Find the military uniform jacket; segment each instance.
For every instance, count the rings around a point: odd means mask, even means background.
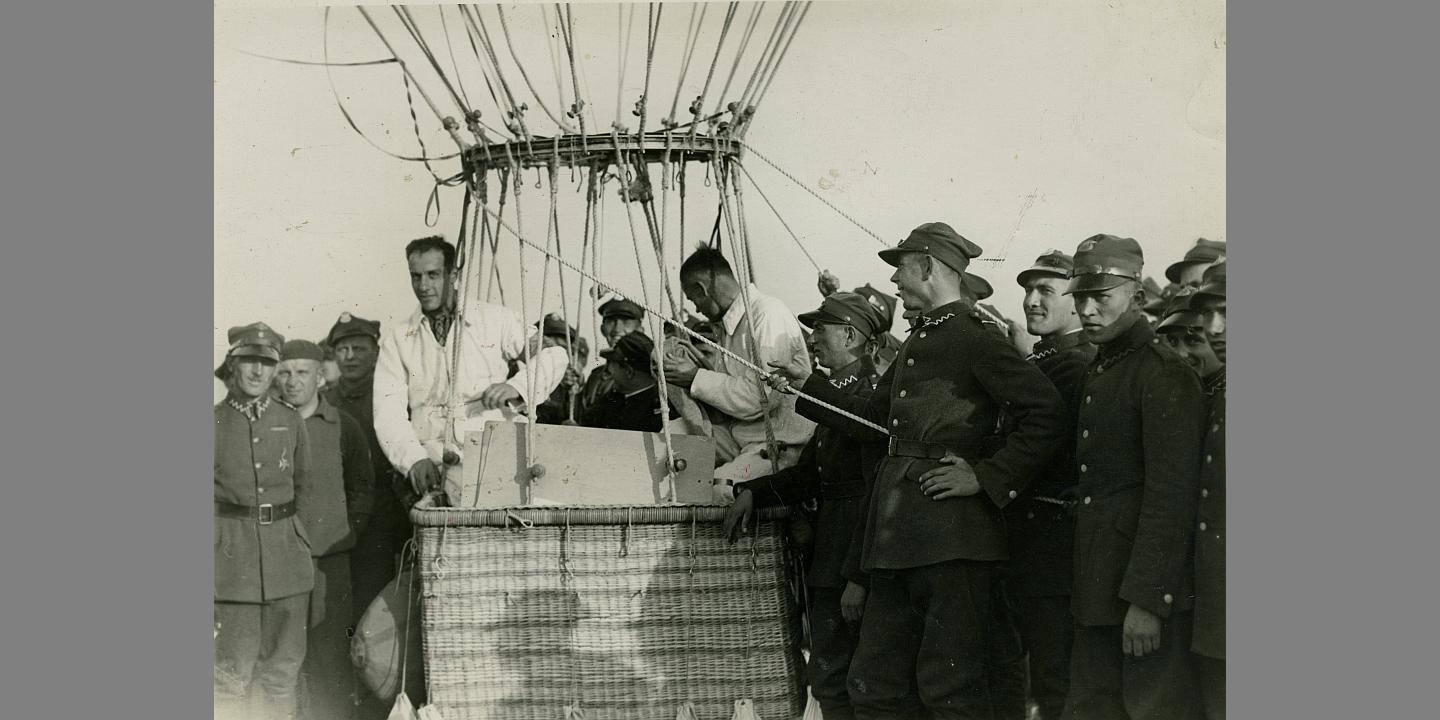
[[[297,487],[303,489],[308,481],[310,458],[308,436],[300,414],[276,400],[268,400],[254,422],[225,400],[215,406],[214,500],[249,507],[268,503],[279,506],[295,500]],[[298,515],[263,526],[255,519],[214,517],[214,597],[215,601],[259,603],[312,591],[314,568],[310,541]]]
[[[815,587],[842,587],[846,584],[842,571],[864,508],[864,500],[874,479],[874,463],[884,452],[884,443],[872,437],[867,441],[853,439],[832,428],[821,425],[803,449],[798,464],[771,475],[736,484],[735,490],[749,489],[753,494],[757,507],[793,504],[816,498],[820,499],[814,549],[807,577],[808,584]],[[872,393],[878,379],[874,365],[867,357],[830,375],[828,383],[842,393],[863,400]],[[799,399],[796,407],[803,415],[805,406],[816,407],[804,399]]]
[[[1173,350],[1158,342],[1149,324],[1139,319],[1123,335],[1100,348],[1087,373],[1078,417],[1076,448],[1082,504],[1078,505],[1072,610],[1078,624],[1089,626],[1121,624],[1131,603],[1163,618],[1191,607],[1191,554],[1200,468],[1203,402],[1198,376]]]
[[[1079,502],[1074,433],[1085,374],[1097,348],[1084,340],[1079,331],[1039,341],[1027,359],[1039,367],[1060,393],[1065,411],[1067,435],[1050,461],[1033,481],[1005,511],[1010,538],[1011,563],[1010,588],[1018,597],[1068,596],[1072,584],[1075,520],[1072,512],[1065,507],[1035,498]]]
[[[1065,435],[1064,417],[1058,392],[1038,368],[1027,361],[1004,338],[985,328],[964,302],[954,302],[931,311],[904,342],[896,358],[868,399],[849,396],[813,374],[803,387],[805,393],[888,428],[892,438],[940,444],[972,465],[982,490],[973,496],[934,501],[921,491],[918,478],[941,462],[889,454],[880,461],[863,520],[861,551],[846,568],[846,578],[864,583],[864,573],[879,569],[915,568],[951,560],[994,561],[1007,559],[1008,551],[1002,509],[1017,496],[1049,459]],[[809,416],[826,425],[857,425],[807,402]],[[1015,427],[1001,445],[993,442],[1002,407]]]
[[[603,397],[599,403],[587,411],[579,424],[590,427],[649,432],[658,432],[662,430],[659,388],[656,385],[627,395],[615,389]],[[673,409],[668,413],[671,418],[677,417]]]
[[[380,446],[373,421],[373,382],[369,380],[351,385],[342,379],[337,385],[324,393],[325,400],[357,420],[364,434],[372,469],[375,492],[372,504],[372,518],[387,515],[405,517],[406,511],[400,501],[411,492],[408,481],[393,468]]]
[[[371,514],[375,489],[373,467],[364,433],[357,420],[328,402],[322,397],[316,410],[305,422],[310,448],[309,482],[297,490],[297,512],[311,540],[314,557],[322,557],[350,550]]]
[[[1203,457],[1200,468],[1200,490],[1196,541],[1194,627],[1193,651],[1217,659],[1225,659],[1225,602],[1226,598],[1225,549],[1225,416],[1226,410],[1224,369],[1217,380],[1207,384],[1209,411],[1203,446]]]

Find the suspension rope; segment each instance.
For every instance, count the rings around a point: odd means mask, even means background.
[[[664,319],[674,329],[732,359],[747,369],[763,377],[774,375],[773,371],[764,369],[747,359],[687,327],[678,319],[668,318],[661,312],[655,309],[648,303],[637,303],[641,309]],[[790,392],[840,416],[844,417],[882,434],[888,435],[888,431],[882,426],[807,394],[792,385]],[[614,286],[600,279],[598,273],[588,272],[564,260],[556,259],[560,264],[592,282],[604,292],[635,301]],[[515,228],[501,218],[487,204],[480,206],[498,225],[517,239],[520,244],[545,253],[545,250],[526,238]],[[591,255],[593,260],[597,260],[599,251]],[[601,205],[602,221],[603,226],[603,205]]]
[[[748,105],[750,96],[758,80],[767,70],[769,64],[779,45],[777,40],[789,26],[795,5],[794,1],[788,0],[784,4],[761,53],[760,59],[752,70],[751,76],[740,95],[739,108],[743,109]]]
[[[634,15],[634,5],[628,6],[630,11],[629,23],[626,27],[624,16],[625,6],[617,4],[617,20],[620,26],[625,26],[625,30],[617,36],[617,44],[619,48],[619,80],[617,87],[615,112],[617,116],[613,124],[617,127],[623,127],[621,122],[622,118],[623,106],[622,100],[625,77],[628,66],[627,62],[631,35],[633,31]]]
[[[399,154],[383,147],[363,132],[345,106],[334,81],[331,68],[338,64],[329,62],[329,48],[328,39],[330,8],[326,7],[324,14],[322,44],[322,50],[325,62],[319,63],[325,67],[327,81],[333,98],[342,116],[351,129],[375,149],[393,158],[408,162],[442,161],[459,157],[460,152],[434,158],[422,156],[416,157]],[[404,68],[404,62],[392,54],[392,58],[388,62],[394,62]]]
[[[741,285],[742,300],[745,304],[745,324],[751,358],[757,365],[760,361],[760,349],[755,336],[754,319],[749,288],[753,281],[753,269],[748,252],[748,236],[745,231],[743,211],[733,171],[723,165],[717,171],[721,178],[720,192],[723,211],[725,215],[732,254],[736,259],[736,268],[742,274]],[[759,392],[767,447],[770,457],[772,472],[779,472],[779,448],[774,433],[771,397],[763,377],[757,377],[755,381]],[[741,219],[740,231],[742,236],[737,240],[730,204],[727,200],[727,189],[733,194]],[[727,165],[735,164],[732,159]]]
[[[535,352],[529,336],[524,336],[522,354],[525,359],[527,391],[525,399],[529,409],[528,413],[533,416],[536,412],[539,404],[535,400],[535,371],[534,358]],[[527,481],[522,487],[522,504],[529,505],[531,501],[531,469],[534,465],[534,417],[529,417],[526,426],[526,441],[525,458]],[[530,243],[522,242],[518,245],[519,259],[522,329],[525,333],[523,322],[529,319],[526,281],[527,269],[525,265],[525,245]],[[520,207],[520,167],[513,164],[511,169],[514,177],[513,189],[517,229],[523,232],[523,214]],[[547,254],[549,250],[541,250]]]
[[[563,132],[570,133],[576,132],[570,125],[559,118],[551,111],[535,88],[517,54],[510,34],[503,10],[503,6],[497,4],[495,7],[505,41],[512,57],[526,85],[542,110]]]
[[[523,109],[516,101],[502,70],[498,58],[478,7],[470,8],[462,5],[461,8],[467,21],[471,26],[484,49],[509,106],[507,111],[513,122],[512,132],[519,138],[524,138],[528,143],[530,134],[524,122]]]
[[[758,109],[778,71],[780,63],[788,53],[791,44],[798,33],[800,25],[804,21],[813,2],[807,1],[787,41],[764,86],[751,104]]]
[[[453,43],[448,28],[448,24],[445,18],[444,5],[436,5],[440,20],[448,54],[456,76],[456,80],[462,97],[464,101],[463,106],[467,113],[475,108],[468,96],[463,79],[464,74],[460,71],[453,47]]]
[[[747,143],[741,143],[746,152],[757,157],[795,184],[800,187],[864,232],[886,247],[892,246],[873,231],[817,193],[806,184],[787,171],[781,168],[751,145]]]
[[[702,91],[690,108],[692,115],[696,118],[691,127],[690,138],[692,142],[698,129],[705,101],[707,97],[724,43],[738,8],[738,2],[731,2],[728,8],[717,43],[715,51]]]
[[[585,150],[585,138],[587,131],[583,110],[585,105],[580,92],[579,78],[576,68],[574,50],[574,39],[573,16],[567,4],[564,23],[560,19],[561,7],[558,3],[556,7],[557,19],[557,25],[560,29],[564,43],[571,74],[574,98],[570,112],[576,119],[580,127],[582,150]]]
[[[728,92],[755,30],[758,25],[759,16],[762,14],[764,7],[763,3],[756,3],[750,17],[726,82],[720,94],[719,104],[723,105],[725,97],[728,96]],[[716,109],[718,112],[720,108],[718,104]]]
[[[675,124],[675,117],[682,88],[695,52],[698,47],[699,33],[703,25],[705,14],[709,7],[708,3],[698,4],[699,14],[697,23],[696,18],[697,5],[692,5],[691,18],[687,25],[687,35],[684,47],[684,58],[672,102],[667,124],[673,128]]]
[[[438,60],[423,37],[417,23],[407,7],[403,6],[391,6],[400,22],[412,37],[424,56],[433,68],[455,104],[460,110],[463,116],[468,107],[446,75]]]
[[[797,246],[817,271],[822,271],[821,267],[801,241],[798,236],[788,224],[778,210],[755,181],[743,164],[735,164],[751,183],[753,187],[794,241]]]

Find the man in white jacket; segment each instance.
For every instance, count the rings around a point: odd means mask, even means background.
[[[749,369],[729,356],[717,355],[714,369],[700,367],[688,358],[666,357],[666,381],[687,391],[710,410],[717,455],[714,477],[722,481],[742,482],[794,465],[816,425],[795,413],[795,396],[773,392]],[[719,345],[765,369],[771,361],[782,364],[810,362],[799,322],[782,301],[764,294],[752,284],[742,288],[727,260],[714,248],[700,248],[681,265],[680,274],[683,293],[719,331]],[[767,418],[779,456],[773,458],[767,447]]]
[[[546,398],[562,379],[568,360],[563,347],[539,348],[537,338],[530,338],[533,362],[526,367],[527,328],[521,318],[502,306],[476,301],[467,302],[459,314],[456,248],[438,235],[411,241],[405,248],[411,285],[420,307],[406,319],[384,323],[374,381],[374,421],[377,438],[389,462],[409,480],[410,489],[418,495],[443,486],[454,497],[459,486],[462,443],[468,431],[482,429],[487,420],[518,419],[515,408],[531,398]],[[517,362],[518,369],[510,376],[510,362]]]

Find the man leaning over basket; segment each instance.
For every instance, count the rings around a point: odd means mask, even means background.
[[[717,455],[716,480],[729,483],[744,481],[794,465],[816,425],[795,413],[795,397],[771,391],[754,372],[728,354],[716,356],[714,369],[702,368],[690,358],[666,353],[664,380],[686,391],[710,412]],[[702,247],[691,254],[679,268],[683,294],[719,331],[718,344],[737,356],[764,368],[769,361],[809,363],[803,333],[797,319],[781,301],[762,293],[754,284],[741,285],[725,257],[717,249]]]
[[[457,296],[459,273],[454,245],[437,236],[410,241],[405,250],[411,286],[420,306],[408,317],[383,326],[374,383],[374,420],[377,437],[389,461],[408,481],[408,490],[417,495],[443,487],[453,497],[459,493],[461,444],[467,431],[483,429],[487,420],[515,419],[533,385],[534,399],[547,398],[561,380],[569,361],[563,347],[540,348],[538,336],[527,339],[528,330],[518,316],[502,306],[478,301],[465,301],[463,307]],[[512,360],[518,364],[514,376],[508,376]],[[453,367],[457,343],[459,364]],[[534,359],[530,366],[525,365],[527,355]]]

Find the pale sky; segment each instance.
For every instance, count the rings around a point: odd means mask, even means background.
[[[893,245],[920,223],[943,220],[986,250],[970,270],[988,278],[998,291],[989,301],[1010,316],[1019,316],[1016,274],[1049,247],[1071,252],[1082,239],[1101,232],[1137,238],[1146,250],[1146,271],[1164,285],[1163,270],[1200,237],[1225,240],[1225,7],[1212,0],[1005,2],[816,2],[753,121],[748,143]],[[433,230],[423,220],[433,181],[424,165],[390,158],[351,131],[334,102],[323,67],[286,64],[244,55],[236,50],[310,61],[322,59],[323,9],[233,8],[258,3],[219,1],[215,29],[215,355],[218,363],[228,327],[262,319],[287,336],[320,340],[342,310],[382,320],[414,311],[402,252],[405,241],[435,232],[457,241],[462,191],[442,189],[442,214]],[[876,241],[753,156],[744,165],[820,265],[839,275],[845,289],[868,282],[892,292]],[[335,84],[362,130],[384,148],[406,155],[420,154],[398,65],[333,68]],[[758,285],[800,313],[818,305],[814,268],[747,182],[745,199]],[[621,28],[616,5],[587,4],[575,10],[577,56],[585,98],[603,132],[615,118]],[[457,76],[489,125],[501,124],[458,17],[446,11],[460,73],[452,67],[435,7],[418,5],[412,11],[451,79]],[[559,91],[538,6],[505,5],[506,19],[521,59],[543,100],[555,110]],[[651,80],[651,119],[668,114],[679,72],[691,5],[666,2]],[[643,295],[626,215],[609,184],[601,275],[636,299]],[[331,62],[383,59],[389,53],[354,8],[331,12]],[[690,169],[685,252],[708,236],[718,197],[699,167]],[[709,7],[678,107],[681,121],[704,80],[726,6]],[[387,7],[370,10],[437,104],[449,97]],[[646,6],[638,5],[625,74],[622,121],[633,131],[638,120],[629,112],[643,87]],[[583,204],[568,171],[561,170],[559,214],[562,251],[572,261],[580,256]],[[526,235],[543,244],[548,195],[529,171],[520,198]],[[429,155],[453,154],[455,147],[417,93],[414,106]],[[737,96],[781,7],[767,7],[731,94]],[[506,234],[500,262],[509,305],[519,310],[515,239]],[[672,195],[665,244],[672,275],[682,253],[676,202]],[[539,318],[541,257],[527,249],[529,314]],[[727,74],[749,5],[742,7],[723,54],[716,84]],[[642,227],[651,305],[661,306],[654,254]],[[554,129],[531,97],[527,119],[541,135]],[[552,272],[544,310],[559,310],[558,282]],[[434,163],[442,177],[459,172],[458,159]],[[508,57],[501,57],[510,83],[525,88]],[[579,326],[595,345],[588,302]],[[573,309],[577,279],[567,273],[566,288]],[[571,101],[568,68],[561,68],[566,105]],[[493,7],[485,7],[491,32],[498,33]]]

